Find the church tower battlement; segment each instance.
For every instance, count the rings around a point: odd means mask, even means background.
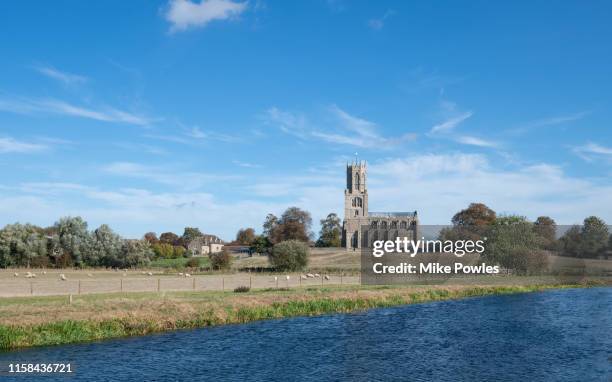
[[[346,170],[347,178],[347,183],[345,191],[345,215],[344,213],[345,218],[352,217],[367,217],[368,213],[368,198],[366,182],[367,172],[367,162],[356,161],[350,164],[347,164]]]

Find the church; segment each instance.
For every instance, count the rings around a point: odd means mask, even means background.
[[[342,245],[348,250],[355,250],[364,247],[371,247],[374,240],[393,240],[397,237],[408,237],[412,240],[416,240],[418,235],[418,221],[417,212],[368,212],[367,162],[355,161],[346,165],[346,187],[344,195],[344,217],[342,233]]]

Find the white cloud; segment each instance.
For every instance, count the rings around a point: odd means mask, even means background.
[[[274,107],[267,111],[266,122],[277,125],[283,132],[294,135],[301,139],[318,139],[329,143],[353,146],[362,148],[387,149],[415,139],[417,135],[409,133],[403,135],[399,137],[386,137],[381,135],[379,126],[372,122],[352,115],[334,105],[329,108],[329,114],[338,121],[338,124],[333,126],[326,126],[325,129],[312,126],[304,115],[280,110]]]
[[[171,32],[182,31],[192,27],[203,27],[212,21],[217,20],[225,20],[237,17],[247,9],[248,2],[240,2],[228,0],[202,0],[198,3],[187,0],[170,0],[165,18],[171,23]]]
[[[83,76],[69,73],[61,71],[49,66],[34,66],[33,69],[46,76],[53,79],[61,82],[67,85],[76,85],[84,83],[88,81],[88,78]]]
[[[456,116],[450,118],[440,123],[433,126],[430,132],[431,134],[440,133],[444,133],[452,131],[457,126],[472,116],[474,114],[470,111],[468,111]]]
[[[121,110],[113,108],[106,108],[98,110],[74,105],[60,100],[52,99],[30,99],[26,98],[4,99],[0,99],[0,110],[22,114],[29,114],[46,113],[84,118],[108,122],[124,123],[143,126],[149,124],[153,121],[146,117]]]
[[[600,145],[601,144],[590,142],[584,145],[572,148],[574,153],[579,156],[583,159],[590,162],[597,158],[606,158],[612,160],[612,148]]]
[[[490,141],[483,139],[471,136],[460,136],[456,138],[456,141],[463,144],[476,146],[481,147],[486,147],[493,148],[498,146],[497,142]]]
[[[47,145],[36,143],[21,141],[15,139],[10,137],[0,137],[0,153],[33,153],[43,151],[49,148]]]
[[[235,160],[231,163],[233,163],[238,166],[246,168],[250,168],[254,169],[256,168],[260,168],[264,167],[262,165],[248,162],[244,162],[236,160]]]

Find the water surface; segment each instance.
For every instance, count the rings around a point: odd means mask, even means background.
[[[221,380],[282,381],[405,381],[410,380],[461,381],[491,380],[504,381],[608,381],[611,376],[610,358],[612,354],[612,288],[591,288],[474,298],[373,310],[362,313],[286,319],[162,334],[94,343],[31,349],[0,354],[0,362],[14,361],[31,362],[72,361],[76,369],[72,377],[59,376],[0,378],[5,380],[136,381],[212,381]]]

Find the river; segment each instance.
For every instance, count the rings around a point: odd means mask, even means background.
[[[74,371],[69,379],[65,375],[8,377],[0,375],[1,380],[118,381],[211,381],[240,380],[263,381],[477,381],[481,380],[516,381],[606,381],[611,377],[612,343],[612,288],[558,290],[533,293],[471,298],[453,301],[427,303],[348,314],[285,319],[169,333],[85,344],[30,349],[0,354],[0,362],[72,362]]]

